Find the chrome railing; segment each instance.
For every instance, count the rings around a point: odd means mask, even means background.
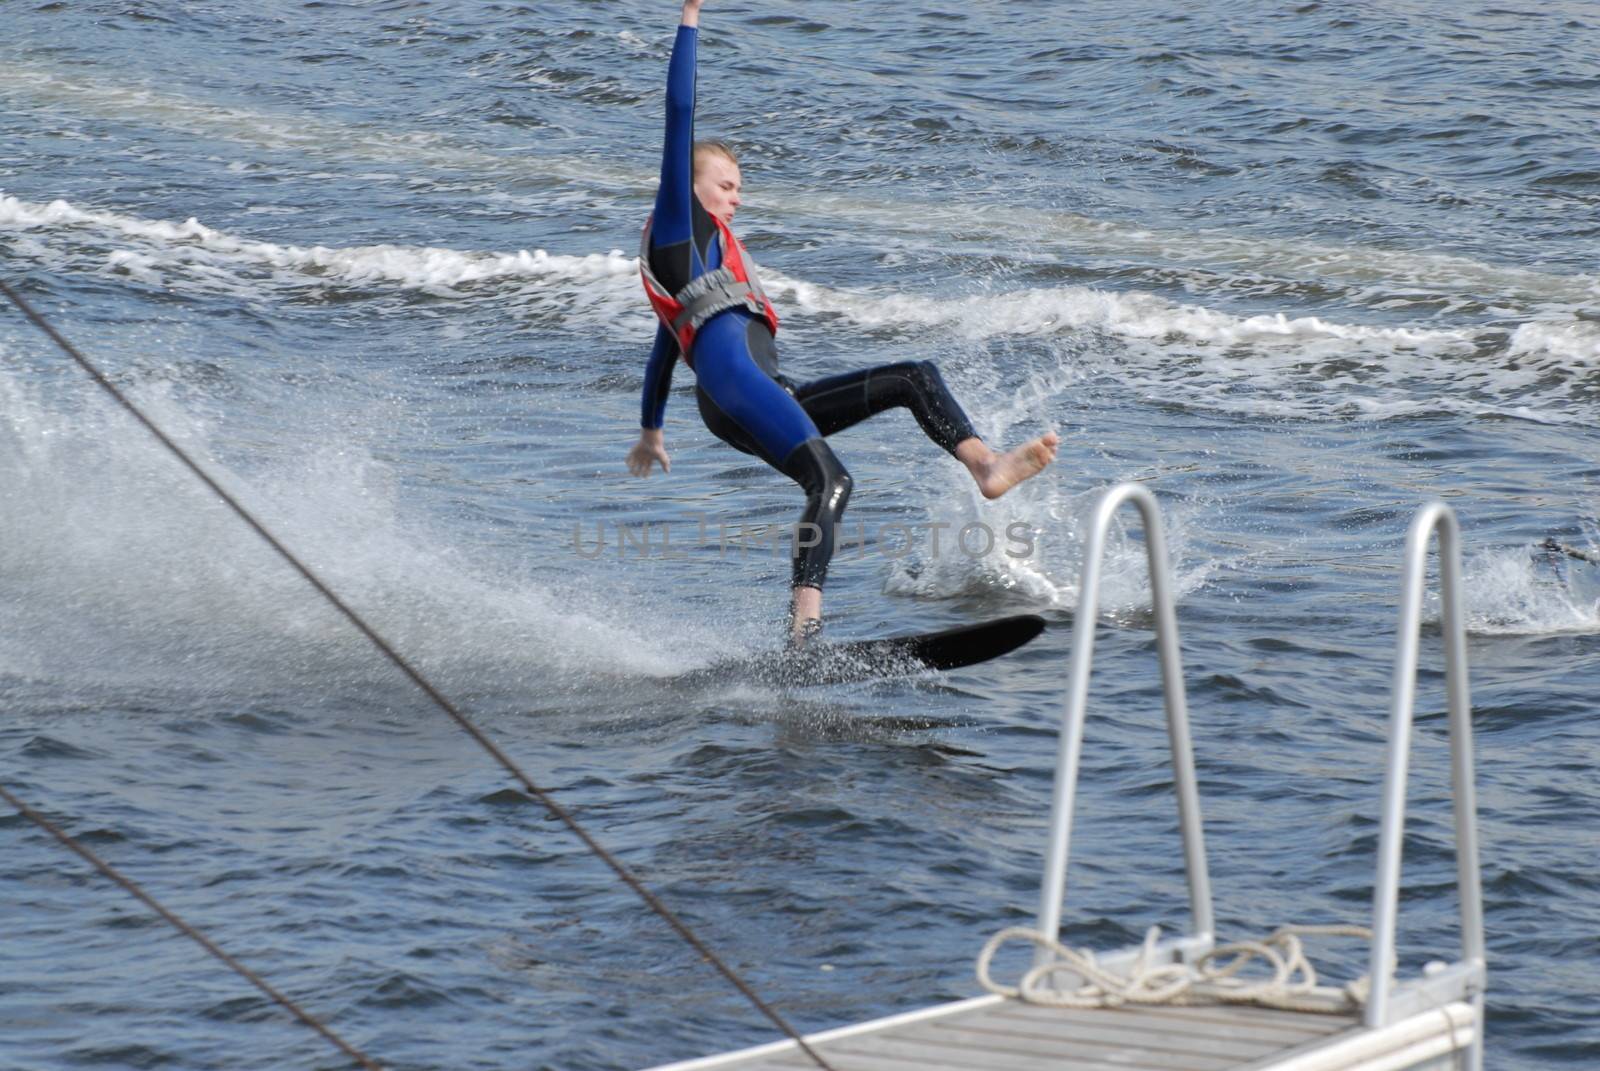
[[[1070,662],[1070,676],[1054,784],[1050,841],[1041,892],[1038,932],[1059,941],[1072,821],[1099,604],[1101,570],[1109,530],[1119,507],[1130,500],[1136,505],[1143,521],[1166,716],[1190,897],[1193,934],[1181,943],[1185,958],[1207,953],[1213,944],[1214,921],[1188,719],[1171,576],[1159,507],[1152,493],[1141,484],[1124,483],[1107,490],[1095,508],[1083,561]],[[1040,948],[1035,963],[1047,962],[1052,953]]]
[[[1373,903],[1373,937],[1369,970],[1371,989],[1364,1017],[1368,1027],[1379,1027],[1447,1000],[1470,999],[1475,1011],[1477,1034],[1465,1061],[1465,1071],[1481,1071],[1485,953],[1478,847],[1465,629],[1461,590],[1460,529],[1453,510],[1437,501],[1420,509],[1408,531],[1393,688],[1377,872]],[[1422,607],[1429,543],[1438,533],[1442,639],[1444,646],[1462,948],[1462,960],[1400,988],[1395,985],[1394,968],[1398,897]]]

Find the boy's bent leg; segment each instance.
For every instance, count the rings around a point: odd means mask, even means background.
[[[964,464],[986,498],[998,498],[1013,487],[1040,472],[1055,459],[1060,438],[1052,431],[1005,452],[995,451],[981,440],[964,412],[948,390],[934,363],[927,361],[912,361],[870,368],[814,381],[796,388],[795,395],[824,436],[890,408],[907,407],[929,438]]]
[[[713,320],[697,341],[697,373],[702,415],[714,434],[738,448],[752,451],[799,484],[807,497],[795,534],[792,579],[794,625],[817,620],[820,614],[820,592],[833,551],[835,529],[849,496],[852,481],[799,402],[759,367],[746,346],[746,330],[731,313]]]
[[[824,436],[832,434],[888,409],[902,407],[909,410],[929,439],[953,455],[957,444],[976,435],[970,420],[950,392],[936,366],[930,361],[907,361],[860,370],[806,383],[796,388],[795,396]]]

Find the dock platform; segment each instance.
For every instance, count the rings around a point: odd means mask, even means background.
[[[1458,523],[1452,510],[1437,501],[1419,510],[1407,535],[1376,873],[1370,929],[1344,923],[1284,926],[1262,941],[1218,946],[1167,554],[1157,501],[1143,485],[1123,484],[1106,492],[1094,513],[1082,569],[1037,926],[1001,930],[979,956],[976,974],[989,995],[812,1034],[805,1040],[833,1071],[1481,1071],[1486,976]],[[1115,510],[1131,501],[1142,515],[1183,856],[1189,887],[1189,932],[1163,942],[1153,930],[1142,947],[1097,954],[1060,945],[1070,842],[1098,609],[1101,564]],[[1417,977],[1397,978],[1395,953],[1406,791],[1428,547],[1438,537],[1442,639],[1444,644],[1462,956],[1454,963],[1430,962]],[[1265,949],[1283,934],[1314,932],[1369,939],[1367,976],[1342,988],[1319,985],[1308,960]],[[820,1066],[792,1037],[756,1047],[657,1067],[650,1071],[794,1071]],[[1016,938],[1035,944],[1034,964],[1015,987],[995,981],[988,972],[994,948]],[[1276,965],[1269,980],[1243,978],[1240,949],[1255,949]]]
[[[1456,1057],[1475,1040],[1472,1005],[1456,1001],[1375,1032],[1365,1028],[1358,1013],[1296,1012],[1242,1005],[1070,1008],[1033,1005],[997,996],[986,996],[812,1035],[807,1039],[836,1071],[1252,1071],[1389,1071],[1400,1068],[1443,1071],[1456,1066]],[[811,1071],[817,1067],[790,1039],[731,1053],[661,1066],[651,1071]]]

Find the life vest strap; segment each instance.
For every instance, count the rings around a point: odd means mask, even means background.
[[[695,279],[672,297],[683,306],[683,310],[674,318],[671,326],[675,333],[687,326],[696,331],[706,322],[722,311],[741,306],[758,315],[765,313],[758,291],[751,283],[738,280],[730,268],[724,266]]]

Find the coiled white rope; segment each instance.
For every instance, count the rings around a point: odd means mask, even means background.
[[[1368,994],[1369,982],[1365,976],[1338,989],[1318,986],[1316,971],[1304,952],[1302,936],[1341,936],[1371,939],[1371,930],[1353,925],[1282,926],[1260,941],[1243,941],[1219,946],[1192,964],[1155,962],[1160,927],[1151,927],[1129,973],[1122,974],[1102,966],[1092,951],[1070,948],[1032,929],[1011,927],[994,935],[983,948],[976,963],[977,980],[989,992],[1042,1005],[1088,1008],[1124,1005],[1248,1003],[1289,1010],[1331,1012],[1361,1008]],[[1013,988],[994,981],[989,970],[993,957],[1003,945],[1019,940],[1051,952],[1053,959],[1030,968]],[[1263,959],[1273,972],[1270,977],[1252,981],[1239,975],[1255,959]],[[1070,984],[1070,988],[1057,985],[1057,975]]]

